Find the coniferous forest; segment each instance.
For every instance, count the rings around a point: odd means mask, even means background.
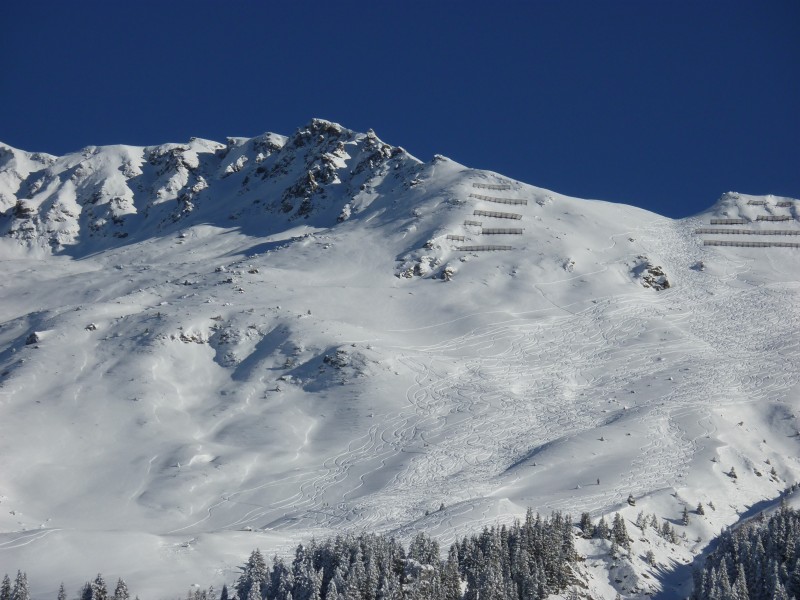
[[[695,584],[691,600],[787,600],[800,598],[800,512],[782,505],[779,511],[768,518],[760,517],[740,527],[724,531],[719,537],[716,549],[708,556],[702,569],[695,571]]]
[[[392,537],[372,534],[346,535],[298,546],[291,562],[275,556],[269,565],[259,550],[254,550],[242,568],[242,573],[230,590],[225,586],[217,593],[213,588],[191,590],[186,600],[358,600],[489,600],[514,599],[537,600],[566,589],[574,580],[572,568],[578,557],[574,544],[574,530],[570,517],[556,512],[546,519],[529,510],[524,521],[505,526],[486,528],[479,534],[459,540],[451,546],[446,559],[442,560],[439,543],[422,532],[417,534],[406,548]],[[129,600],[127,586],[120,580],[115,591],[110,594],[101,576],[87,583],[77,595],[80,600]],[[0,600],[31,600],[25,573],[18,573],[14,585],[6,576],[0,596]],[[57,600],[66,600],[67,596],[62,585]]]

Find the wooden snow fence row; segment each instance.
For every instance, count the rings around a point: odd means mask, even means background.
[[[704,245],[709,246],[724,246],[747,247],[775,247],[800,248],[800,243],[794,242],[751,242],[743,241],[721,240],[704,240]]]
[[[524,232],[522,228],[482,228],[481,233],[484,235],[505,235],[509,234],[514,235],[520,235]]]
[[[464,241],[465,241],[465,236],[461,235],[452,234],[448,234],[446,237],[447,240]]]
[[[749,200],[747,205],[762,206],[766,206],[767,202],[764,200]]]
[[[695,230],[695,234],[715,234],[738,235],[788,235],[795,236],[800,235],[800,229],[794,230],[768,230],[746,229],[726,229],[700,228]]]
[[[743,218],[729,218],[713,219],[709,220],[711,225],[728,225],[743,224],[747,224],[749,221]]]
[[[481,221],[469,220],[465,220],[464,223],[465,226],[482,226],[482,222]]]
[[[478,216],[482,216],[495,218],[508,219],[520,220],[522,218],[522,214],[502,212],[492,211],[475,210],[472,215]]]
[[[792,220],[792,216],[780,215],[760,215],[756,217],[756,221],[788,221]]]
[[[792,207],[794,203],[793,201],[781,201],[776,204],[777,207],[781,207],[785,208]]]
[[[463,251],[494,251],[513,250],[514,248],[513,246],[501,245],[477,245],[473,246],[461,246],[456,249]]]
[[[511,185],[507,184],[495,184],[477,183],[473,183],[473,187],[476,188],[501,191],[499,190],[507,190],[511,189]]]
[[[469,196],[478,199],[496,203],[512,205],[527,205],[527,200],[523,199],[516,199],[500,198],[473,193]]]

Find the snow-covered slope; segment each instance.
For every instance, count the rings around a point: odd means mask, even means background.
[[[368,134],[316,119],[288,138],[276,135],[141,148],[105,146],[58,158],[0,146],[0,282],[0,571],[27,570],[36,595],[53,597],[60,580],[72,590],[100,570],[109,580],[121,575],[142,598],[180,595],[188,585],[230,582],[249,550],[284,551],[300,540],[346,529],[388,531],[403,537],[423,528],[446,543],[469,530],[522,515],[527,507],[599,515],[619,511],[631,521],[641,509],[677,523],[684,506],[715,505],[686,526],[687,540],[658,554],[682,562],[753,504],[774,498],[800,475],[797,413],[800,408],[800,247],[703,245],[721,242],[799,242],[798,201],[726,193],[708,212],[678,222],[629,206],[570,198],[438,157],[424,163]],[[587,576],[596,598],[655,586],[669,565],[648,568],[639,556],[620,583],[587,560]],[[635,554],[659,542],[636,540]]]

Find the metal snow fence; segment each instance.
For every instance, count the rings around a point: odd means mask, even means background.
[[[788,221],[792,220],[792,216],[780,215],[760,215],[755,219],[758,221]]]
[[[747,224],[749,221],[743,218],[729,218],[715,219],[711,218],[710,223],[712,225],[726,225],[743,224]]]
[[[795,236],[800,235],[800,229],[784,230],[779,230],[775,229],[771,230],[745,229],[725,229],[703,228],[695,229],[695,234],[715,234],[738,235],[786,235]]]
[[[469,220],[465,220],[464,223],[465,226],[482,226],[482,222],[481,221]]]
[[[704,245],[709,246],[724,246],[747,247],[775,247],[800,248],[800,243],[794,242],[751,242],[743,241],[721,240],[704,240]]]
[[[527,205],[527,200],[523,199],[514,199],[500,198],[479,194],[471,193],[470,196],[478,199],[496,203],[512,205]]]
[[[473,246],[461,246],[456,249],[463,251],[492,251],[513,250],[514,248],[513,246],[501,245],[477,245]]]
[[[465,241],[465,236],[461,235],[449,234],[446,237],[447,240],[464,241]]]
[[[495,184],[477,183],[473,183],[473,187],[476,188],[492,190],[507,190],[511,189],[511,185],[507,184]]]
[[[766,206],[767,203],[766,200],[749,200],[747,205],[762,206]]]
[[[497,218],[521,220],[522,214],[491,211],[476,210],[472,213],[476,216],[483,216]]]
[[[523,229],[519,228],[483,228],[481,232],[484,235],[503,235],[505,234],[520,235],[523,233]]]

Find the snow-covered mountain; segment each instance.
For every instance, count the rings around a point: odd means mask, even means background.
[[[727,193],[707,212],[677,221],[626,205],[570,198],[437,156],[425,163],[377,138],[316,119],[288,138],[277,134],[146,147],[91,147],[62,158],[0,146],[0,572],[27,570],[36,597],[54,597],[60,580],[73,590],[100,570],[110,580],[122,575],[141,598],[174,597],[190,585],[231,582],[250,549],[281,553],[303,539],[366,529],[407,537],[423,529],[446,543],[485,524],[509,522],[527,510],[621,514],[632,522],[640,510],[671,521],[686,538],[675,545],[638,531],[631,559],[613,570],[601,544],[586,542],[583,576],[593,597],[635,596],[664,587],[667,595],[690,574],[679,569],[722,528],[800,479],[800,201]],[[680,526],[681,513],[700,504],[715,506]],[[660,564],[646,565],[646,550],[655,550]]]

